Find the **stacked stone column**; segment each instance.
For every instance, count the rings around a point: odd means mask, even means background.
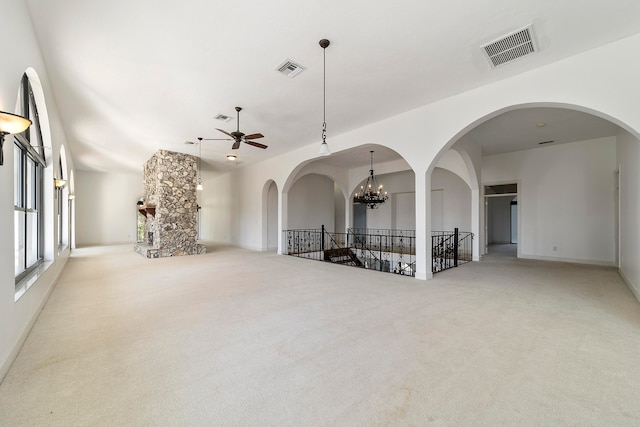
[[[160,150],[151,157],[144,165],[144,174],[145,206],[153,208],[147,210],[145,227],[146,245],[136,245],[136,251],[150,258],[198,254],[206,251],[205,246],[197,244],[197,202],[196,198],[197,172],[197,157],[191,155],[164,150]]]

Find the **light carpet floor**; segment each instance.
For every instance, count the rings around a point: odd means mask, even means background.
[[[75,251],[23,348],[0,387],[0,424],[8,426],[125,426],[366,426],[389,425],[442,426],[640,426],[640,306],[614,269],[493,257],[438,274],[434,280],[426,281],[267,253],[210,245],[206,255],[148,260],[134,253],[131,246],[88,248]]]

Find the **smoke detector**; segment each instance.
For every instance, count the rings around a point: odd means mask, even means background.
[[[532,23],[497,39],[481,46],[483,52],[490,62],[493,68],[497,67],[524,56],[537,52],[538,48],[534,36]]]
[[[306,68],[301,65],[296,63],[289,59],[285,59],[279,66],[274,69],[290,78],[292,78],[296,76],[306,69]]]

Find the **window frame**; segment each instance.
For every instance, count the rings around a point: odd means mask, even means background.
[[[26,73],[22,76],[19,100],[20,114],[32,120],[32,125],[22,133],[13,135],[14,139],[14,196],[14,230],[15,257],[14,262],[16,266],[15,277],[16,285],[44,261],[44,174],[46,167],[42,135],[36,101],[29,79]],[[24,242],[24,250],[18,251],[18,238],[20,234]],[[35,225],[29,223],[29,217],[35,213],[36,217]],[[29,257],[32,253],[36,257]]]

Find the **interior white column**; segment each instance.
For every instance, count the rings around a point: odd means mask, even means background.
[[[423,170],[416,170],[415,175],[416,237],[416,271],[415,278],[421,280],[427,280],[432,278],[431,263],[431,240],[430,209],[431,202],[430,197],[431,177]]]
[[[472,248],[473,253],[472,258],[473,261],[480,261],[480,223],[481,225],[480,217],[481,203],[480,192],[477,188],[471,190],[471,232],[473,233]]]
[[[283,235],[283,230],[287,229],[288,215],[288,194],[280,191],[278,191],[279,199],[278,226],[278,248],[277,253],[282,256],[284,249],[284,245],[287,245]]]

